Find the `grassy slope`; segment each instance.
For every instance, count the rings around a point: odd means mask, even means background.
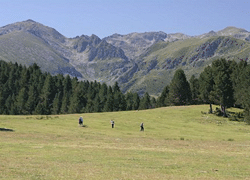
[[[9,62],[15,62],[28,66],[34,63],[36,63],[40,66],[43,71],[51,72],[52,73],[58,70],[58,67],[73,67],[69,63],[64,60],[61,55],[60,55],[56,52],[47,44],[37,37],[31,34],[20,31],[18,32],[14,32],[0,36],[0,59]]]
[[[211,115],[203,115],[200,111],[208,111],[208,104],[198,106],[170,107],[141,111],[83,114],[85,127],[78,127],[78,114],[69,115],[51,116],[46,120],[46,116],[0,116],[0,126],[15,130],[14,132],[0,131],[0,179],[189,179],[193,178],[200,179],[244,179],[249,177],[250,145],[250,126],[237,122],[230,122],[225,119]],[[145,132],[139,132],[139,126],[142,121],[145,126]],[[115,128],[111,130],[110,119],[115,119]]]

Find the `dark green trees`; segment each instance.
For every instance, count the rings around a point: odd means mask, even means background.
[[[207,66],[204,70],[200,75],[199,79],[199,83],[200,99],[204,101],[205,102],[210,104],[210,111],[208,112],[212,113],[212,103],[216,104],[221,105],[221,109],[223,113],[223,116],[226,116],[226,110],[225,112],[226,107],[231,107],[234,103],[235,102],[234,97],[234,90],[232,76],[233,72],[232,63],[231,61],[227,61],[224,59],[219,59],[221,60],[217,60],[213,61],[212,66]]]
[[[184,72],[182,69],[177,69],[179,70],[176,70],[173,78],[170,84],[169,89],[169,100],[170,104],[175,105],[183,105],[190,104],[191,98],[191,93],[190,86],[187,80]]]
[[[235,93],[236,103],[242,105],[240,106],[244,108],[244,118],[247,123],[250,124],[250,65],[247,65],[247,66],[242,63],[243,64],[239,64],[239,68],[241,66],[242,68],[240,73],[239,71],[238,78],[238,82],[235,86],[236,91]]]
[[[168,105],[169,101],[168,102],[169,94],[169,86],[166,86],[163,90],[163,91],[159,97],[158,98],[156,104],[157,107],[163,107]]]
[[[212,113],[212,99],[210,94],[213,89],[214,83],[214,81],[211,67],[209,66],[204,69],[204,71],[200,74],[199,81],[199,88],[200,98],[204,103],[208,103],[210,104],[210,108],[209,113]]]
[[[199,80],[197,78],[196,79],[194,75],[192,75],[189,81],[190,85],[191,95],[192,99],[191,100],[191,104],[199,104],[199,97],[198,99],[199,95]]]
[[[147,109],[151,108],[151,103],[149,94],[146,92],[142,98],[140,102],[139,109]]]
[[[220,59],[222,60],[217,60],[213,61],[212,66],[214,82],[213,91],[212,89],[211,95],[214,102],[221,105],[221,109],[223,113],[223,116],[227,116],[225,111],[226,107],[230,107],[233,106],[234,102],[233,94],[234,94],[232,81],[230,77],[232,73],[231,69],[229,67],[229,63],[224,59]]]

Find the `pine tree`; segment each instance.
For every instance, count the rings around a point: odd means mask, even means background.
[[[65,92],[62,99],[62,103],[60,112],[63,114],[64,114],[68,113],[68,109],[69,103],[70,102],[69,99],[69,93]]]
[[[158,107],[162,107],[167,106],[168,102],[169,87],[170,86],[166,86],[163,90],[163,91],[159,97],[158,97],[156,105]]]
[[[101,112],[101,101],[99,95],[96,95],[94,102],[94,104],[93,111],[96,112]]]
[[[50,114],[51,112],[53,102],[55,95],[55,87],[52,76],[49,74],[48,74],[45,80],[43,88],[40,96],[41,100],[41,102],[43,102],[44,109],[45,113],[44,111],[45,114]]]
[[[125,111],[127,106],[127,101],[126,103],[125,95],[120,92],[121,94],[121,100],[119,108],[119,111]]]
[[[27,101],[25,105],[25,109],[27,110],[28,114],[33,114],[33,112],[38,103],[38,92],[36,86],[32,85],[29,88],[28,97]]]
[[[107,96],[107,99],[103,109],[103,112],[109,112],[113,111],[113,104],[114,102],[113,95],[109,93]]]
[[[114,101],[113,106],[113,111],[119,111],[119,109],[121,101],[121,93],[118,91],[117,90],[114,94],[114,99],[113,103]]]
[[[199,80],[199,88],[200,96],[199,96],[201,100],[205,103],[209,103],[210,104],[210,108],[209,113],[212,113],[212,102],[213,104],[212,98],[210,94],[212,92],[214,84],[214,80],[212,72],[212,68],[209,66],[207,66],[200,75]]]
[[[67,75],[63,82],[64,90],[63,88],[63,93],[65,96],[66,92],[70,97],[72,90],[72,83],[71,79],[69,75]]]
[[[132,109],[135,110],[139,109],[140,102],[140,98],[138,94],[136,93],[134,93],[133,96],[133,102]]]
[[[190,83],[190,87],[192,99],[191,102],[193,104],[198,104],[199,102],[198,98],[199,96],[199,80],[197,78],[196,79],[194,75],[192,75],[189,81]]]
[[[29,80],[30,76],[30,72],[29,71],[25,66],[22,70],[20,80],[20,85],[19,83],[20,87],[21,88],[29,86],[28,85]]]
[[[151,108],[151,103],[149,94],[146,92],[140,102],[139,109],[147,109]]]
[[[101,86],[99,91],[100,103],[101,110],[103,110],[105,103],[107,99],[107,94],[108,88],[106,84],[107,83],[103,83]]]
[[[11,95],[9,95],[5,102],[5,106],[3,114],[5,114],[9,115],[10,114],[14,115],[17,114],[11,111],[12,110],[16,110],[15,103],[15,95],[13,94]]]
[[[60,92],[56,94],[54,100],[53,101],[52,114],[59,114],[60,112],[62,102],[61,102],[60,98],[61,94],[60,96],[61,92]]]
[[[84,112],[89,113],[95,112],[94,111],[94,101],[92,100],[88,100],[85,108],[84,107]]]
[[[169,100],[172,105],[182,105],[189,104],[191,100],[191,93],[190,86],[187,80],[184,72],[182,69],[177,69],[179,70],[176,70],[173,78],[170,84],[169,91]]]
[[[152,97],[150,101],[151,107],[154,108],[155,108],[157,103],[155,97]]]
[[[28,95],[26,87],[23,87],[19,92],[18,96],[16,98],[16,104],[15,104],[17,108],[17,113],[20,114],[28,114],[27,109],[26,111],[25,105],[27,101],[28,97]]]
[[[46,109],[45,111],[43,103],[38,103],[38,105],[36,106],[34,114],[41,115],[42,115],[46,114]]]
[[[75,89],[72,94],[72,96],[70,100],[69,111],[69,113],[79,113],[82,108],[81,105],[81,93],[79,88],[77,87],[79,86],[75,87]]]
[[[235,96],[237,100],[237,103],[242,105],[244,109],[244,119],[249,125],[250,123],[250,65],[247,65],[242,67],[242,70],[238,77],[239,82],[236,87],[237,91],[235,92]]]
[[[113,87],[113,93],[120,92],[121,92],[117,81],[116,81]]]
[[[126,110],[132,110],[133,102],[133,94],[129,92],[127,92],[125,96],[126,102],[127,105]]]
[[[214,102],[221,105],[221,109],[223,113],[223,116],[227,116],[226,113],[225,109],[228,107],[230,107],[234,104],[234,100],[233,95],[234,94],[233,89],[233,85],[230,76],[232,73],[230,70],[229,65],[225,59],[219,59],[221,60],[217,60],[213,61],[212,66],[213,75],[214,79],[214,84],[213,89],[211,93]]]
[[[241,98],[242,97],[241,92],[242,88],[244,89],[244,87],[242,87],[244,81],[245,81],[244,74],[247,66],[247,62],[245,61],[240,61],[237,65],[237,63],[233,61],[234,62],[230,63],[230,67],[232,70],[231,79],[234,91],[235,107],[238,107],[243,108]]]

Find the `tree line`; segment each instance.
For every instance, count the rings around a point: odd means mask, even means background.
[[[0,61],[0,114],[22,114],[26,115],[31,114],[57,114],[76,113],[120,111],[144,109],[175,105],[210,104],[210,113],[212,113],[212,104],[220,105],[223,116],[227,116],[226,108],[235,107],[244,108],[245,121],[250,122],[250,66],[244,60],[237,63],[234,61],[227,61],[224,59],[219,59],[214,61],[202,71],[197,79],[193,74],[188,82],[184,71],[181,69],[176,70],[171,83],[164,88],[160,96],[156,99],[152,97],[146,92],[142,98],[136,93],[127,92],[123,95],[116,81],[113,86],[109,86],[105,83],[84,81],[79,81],[76,77],[72,78],[68,75],[64,76],[60,74],[53,76],[48,73],[43,73],[36,63],[28,67],[3,61]]]
[[[220,105],[221,112],[223,116],[227,117],[226,108],[233,107],[244,108],[244,120],[250,124],[250,65],[248,65],[246,61],[240,61],[238,64],[234,61],[228,61],[224,59],[219,59],[214,61],[202,71],[197,79],[193,74],[188,82],[184,72],[182,69],[177,69],[170,84],[166,86],[160,96],[158,97],[156,107],[160,107],[172,105],[179,105],[202,104],[210,104],[209,113],[212,113],[212,104]]]
[[[84,81],[79,81],[76,77],[72,78],[68,75],[64,76],[60,74],[53,76],[48,73],[43,73],[36,63],[28,67],[20,65],[16,63],[8,63],[4,61],[0,61],[0,114],[7,114],[14,115],[18,114],[22,115],[37,114],[45,115],[56,114],[76,113],[95,112],[104,112],[119,111],[143,109],[150,108],[151,100],[147,92],[141,99],[137,93],[129,93],[123,94],[120,89],[117,82],[112,87],[104,83]]]

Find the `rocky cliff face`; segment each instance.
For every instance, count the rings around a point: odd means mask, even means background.
[[[149,47],[154,44],[167,38],[167,34],[163,32],[147,32],[143,33],[133,33],[126,35],[114,34],[103,39],[105,40],[109,43],[115,46],[120,48],[124,51],[126,56],[131,59],[133,59],[137,57],[141,54]]]

